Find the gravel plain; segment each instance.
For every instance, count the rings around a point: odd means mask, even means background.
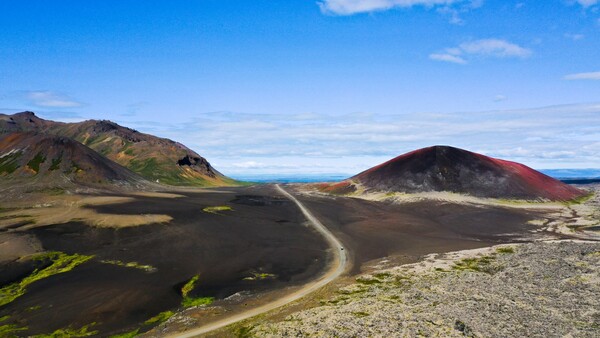
[[[248,336],[269,337],[468,337],[600,337],[600,242],[564,240],[560,241],[505,245],[433,256],[420,263],[376,271],[358,276],[354,284],[341,288],[331,298],[322,300],[320,306],[291,314],[282,321],[245,327],[244,334]]]

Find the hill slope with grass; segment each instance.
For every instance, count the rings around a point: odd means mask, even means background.
[[[11,115],[0,114],[0,135],[15,132],[32,132],[67,137],[79,142],[111,160],[152,181],[170,185],[213,186],[235,185],[237,182],[225,176],[212,167],[208,161],[197,153],[183,145],[174,141],[139,132],[106,120],[91,120],[75,123],[64,123],[41,119],[32,112],[24,112]]]
[[[118,164],[113,162],[80,143],[69,138],[51,135],[38,134],[27,132],[15,132],[0,136],[0,176],[5,182],[10,181],[35,183],[50,186],[63,186],[69,183],[74,183],[82,185],[101,185],[108,184],[131,185],[142,185],[150,183],[138,175]]]

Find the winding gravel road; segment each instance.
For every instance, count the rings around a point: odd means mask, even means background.
[[[235,323],[275,309],[297,300],[317,290],[339,277],[346,270],[348,263],[348,258],[344,249],[340,241],[297,199],[279,185],[274,185],[278,191],[297,205],[314,229],[320,233],[327,241],[334,255],[334,260],[326,273],[320,276],[315,280],[306,284],[299,289],[292,293],[267,304],[258,307],[191,330],[179,333],[173,335],[173,337],[194,337],[222,328]]]

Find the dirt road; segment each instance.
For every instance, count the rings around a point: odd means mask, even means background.
[[[313,292],[329,283],[337,278],[346,270],[348,263],[348,258],[344,249],[340,241],[298,200],[279,185],[275,185],[276,189],[286,197],[295,203],[307,219],[312,227],[324,237],[328,243],[334,255],[333,261],[326,273],[320,276],[315,280],[305,285],[301,288],[286,296],[264,305],[206,325],[188,331],[175,334],[171,337],[195,337],[224,327],[255,316],[272,310],[297,300]]]

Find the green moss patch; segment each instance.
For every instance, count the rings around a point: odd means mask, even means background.
[[[198,306],[210,305],[215,301],[214,297],[200,297],[196,298],[192,297],[185,297],[182,302],[182,306],[186,308]]]
[[[365,277],[364,276],[356,279],[357,282],[361,284],[367,285],[380,284],[382,283],[382,281],[374,277],[373,278]]]
[[[237,329],[235,333],[235,336],[238,338],[247,338],[254,337],[253,333],[252,335],[252,329],[253,331],[254,327],[253,325],[249,326],[243,326]]]
[[[18,332],[27,330],[29,328],[25,327],[19,327],[18,325],[12,324],[6,324],[4,325],[0,325],[0,337],[10,338],[17,337],[19,336]]]
[[[78,329],[68,328],[63,329],[59,329],[49,334],[43,334],[32,336],[34,338],[66,338],[87,337],[96,335],[100,332],[96,330],[89,330],[97,323],[92,323],[82,327]]]
[[[206,207],[202,209],[203,211],[208,213],[219,214],[220,212],[227,211],[233,211],[232,207],[228,206],[209,206],[211,207]]]
[[[13,301],[17,298],[25,294],[27,287],[33,283],[39,280],[50,277],[54,275],[67,272],[84,263],[91,259],[94,256],[88,256],[76,254],[70,255],[60,252],[49,252],[35,255],[31,258],[39,262],[50,261],[50,265],[42,269],[36,269],[31,274],[20,281],[3,287],[0,290],[0,307]]]
[[[109,338],[133,338],[138,336],[139,334],[139,329],[135,329],[135,330],[123,333],[110,336]]]
[[[141,264],[137,262],[125,262],[118,260],[100,260],[101,263],[106,264],[114,265],[127,268],[132,268],[142,270],[149,273],[154,272],[158,269],[150,265],[147,265]]]
[[[145,325],[154,325],[159,324],[164,322],[173,316],[175,313],[171,311],[164,311],[153,317],[144,322]]]
[[[466,258],[455,263],[452,267],[453,270],[464,271],[472,271],[476,272],[493,273],[498,269],[494,267],[493,268],[492,263],[496,258],[492,255],[486,256],[471,258]]]
[[[569,205],[575,205],[582,204],[591,199],[594,195],[593,191],[589,193],[584,195],[570,200],[565,202],[564,203],[564,204]]]
[[[260,280],[273,279],[277,277],[275,274],[267,273],[256,272],[252,272],[252,276],[246,277],[242,279],[244,280],[253,281]]]
[[[181,293],[183,297],[187,297],[190,292],[194,289],[199,279],[199,275],[195,275],[181,288]]]
[[[62,156],[57,158],[52,159],[51,164],[48,170],[50,171],[54,171],[59,169],[62,161]]]
[[[496,252],[502,254],[511,254],[515,252],[515,251],[514,247],[501,247],[497,249]]]
[[[27,166],[37,173],[39,172],[41,163],[44,163],[46,158],[40,153],[37,153],[36,156],[27,163]]]
[[[158,169],[159,167],[156,158],[150,158],[143,160],[131,160],[128,166],[128,168],[137,173],[147,178],[157,179],[165,179],[159,173]]]
[[[24,153],[21,151],[17,151],[4,156],[0,158],[0,174],[7,173],[5,174],[10,174],[14,172],[15,170],[19,168],[17,161],[22,155]]]
[[[181,294],[183,298],[182,302],[182,306],[186,308],[190,307],[208,305],[212,304],[214,301],[214,297],[190,297],[189,295],[197,285],[199,279],[199,275],[194,275],[181,289]]]

